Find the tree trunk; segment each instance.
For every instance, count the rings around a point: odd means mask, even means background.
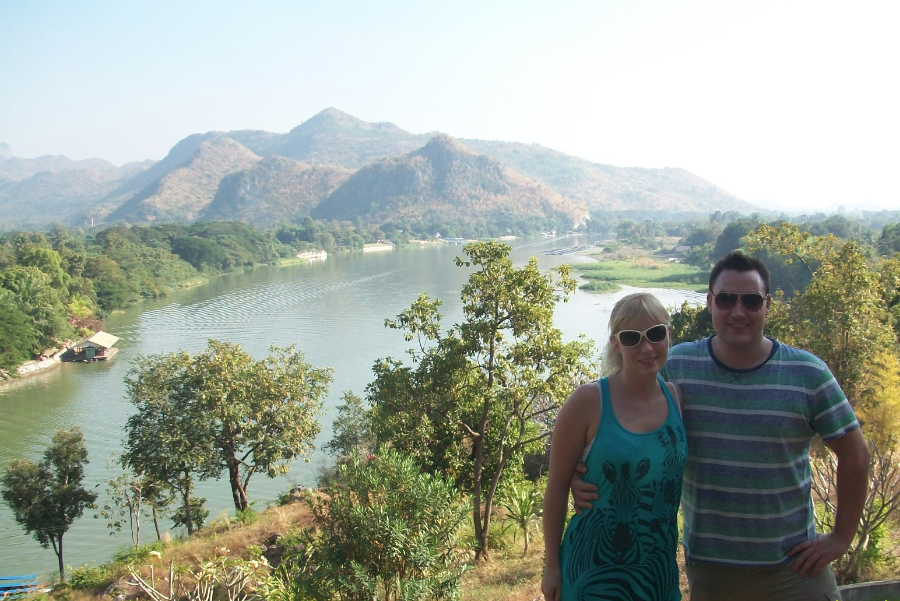
[[[60,579],[63,583],[65,580],[65,572],[63,556],[63,537],[64,533],[60,532],[58,536],[58,551],[55,543],[54,546],[54,551],[57,551],[58,562],[58,566],[60,577]]]
[[[476,543],[475,557],[476,561],[489,561],[488,540],[487,530],[489,523],[487,516],[482,521],[481,492],[481,476],[483,469],[483,441],[482,437],[475,438],[474,448],[475,460],[473,478],[473,491],[472,495],[473,505],[473,519]]]
[[[158,519],[158,515],[156,507],[152,507],[152,515],[156,533],[157,535],[157,540],[161,542],[161,536]]]
[[[186,513],[185,518],[185,525],[187,529],[189,538],[192,534],[194,529],[192,518],[192,513],[190,503],[189,492],[182,492],[183,496],[184,508]]]
[[[234,504],[237,512],[246,510],[249,506],[245,490],[242,486],[240,480],[240,464],[234,456],[228,458],[227,463]]]

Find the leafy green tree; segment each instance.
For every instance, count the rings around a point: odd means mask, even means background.
[[[7,371],[12,375],[16,374],[15,368],[23,362],[29,360],[36,351],[40,350],[39,334],[32,326],[32,320],[20,308],[12,292],[0,287],[0,369]]]
[[[331,440],[323,446],[323,449],[336,457],[339,464],[348,461],[354,453],[361,456],[366,456],[375,450],[375,440],[371,431],[370,418],[361,398],[351,391],[346,391],[342,396],[343,403],[338,407],[338,414],[333,422],[332,427],[334,434]]]
[[[705,306],[693,304],[685,301],[680,308],[673,313],[671,319],[672,332],[671,341],[673,345],[683,342],[693,342],[709,336],[715,333],[713,327],[711,315]]]
[[[856,404],[865,398],[869,373],[875,368],[873,350],[888,347],[895,339],[884,300],[879,273],[868,266],[866,255],[856,241],[842,241],[832,235],[811,237],[794,225],[782,223],[776,228],[763,225],[749,237],[751,248],[765,247],[804,264],[812,275],[809,286],[785,303],[783,319],[775,315],[769,321],[769,329],[784,341],[811,351],[826,362],[852,404]]]
[[[379,599],[386,601],[433,601],[458,599],[461,576],[464,570],[462,553],[457,540],[460,527],[465,517],[465,508],[451,479],[423,472],[412,458],[387,449],[383,454],[364,459],[354,456],[339,468],[342,481],[310,501],[318,534],[311,530],[305,532],[305,551],[294,558],[294,586],[298,595],[294,597],[319,600],[368,601]]]
[[[66,318],[66,311],[62,301],[66,291],[54,288],[50,277],[35,266],[20,266],[16,265],[0,271],[0,286],[12,292],[21,311],[30,317],[32,327],[37,333],[39,338],[38,343],[41,347],[48,347],[58,341],[71,337],[74,333]]]
[[[86,258],[83,275],[90,280],[100,306],[107,311],[125,307],[139,298],[138,287],[127,278],[120,265],[113,259],[105,255],[97,255]]]
[[[243,511],[249,507],[247,490],[251,476],[260,471],[271,477],[288,472],[291,461],[306,454],[320,429],[316,418],[331,378],[331,370],[313,368],[294,347],[285,348],[271,347],[271,356],[257,362],[238,345],[210,340],[206,350],[194,356],[184,353],[141,357],[126,381],[131,399],[139,411],[128,420],[125,458],[129,466],[155,481],[166,482],[182,496],[181,514],[189,532],[193,531],[189,500],[194,475],[201,479],[215,477],[224,470],[228,475],[236,510]]]
[[[191,359],[189,353],[182,352],[164,355],[138,356],[125,381],[130,401],[136,406],[136,412],[129,417],[126,424],[126,437],[124,443],[123,464],[133,471],[162,484],[179,497],[184,524],[190,536],[195,529],[192,497],[195,479],[214,477],[220,470],[207,418],[195,410],[188,394],[183,394],[186,375]]]
[[[402,452],[414,455],[429,469],[450,475],[471,494],[477,557],[488,560],[488,536],[495,494],[505,469],[521,472],[524,453],[540,452],[550,433],[554,414],[576,383],[593,376],[588,360],[593,345],[583,339],[564,344],[560,331],[553,326],[554,305],[574,291],[577,282],[568,275],[568,266],[561,267],[557,278],[540,273],[535,259],[516,270],[508,256],[511,247],[492,242],[465,245],[466,259],[456,258],[457,266],[475,269],[461,293],[464,322],[441,334],[440,300],[432,301],[423,293],[410,307],[385,325],[404,331],[407,340],[418,339],[419,348],[411,351],[412,367],[390,358],[377,361],[374,367],[375,379],[366,390],[373,414],[373,429],[380,443],[387,442]]]
[[[76,427],[71,430],[60,430],[53,437],[51,446],[45,451],[43,460],[38,465],[27,459],[18,459],[9,463],[0,483],[3,498],[13,512],[17,522],[45,548],[52,547],[58,559],[60,578],[64,578],[63,538],[69,528],[96,499],[96,495],[83,488],[84,467],[88,462],[84,436]]]
[[[192,358],[180,390],[174,393],[187,396],[183,403],[186,409],[206,418],[208,424],[202,433],[212,438],[207,442],[215,448],[220,466],[227,471],[236,511],[248,509],[247,487],[252,476],[259,471],[271,478],[289,472],[291,460],[301,457],[305,458],[320,430],[317,418],[332,375],[331,368],[315,368],[306,362],[304,355],[293,346],[286,348],[270,347],[271,354],[263,360],[256,361],[238,345],[210,340],[205,351]]]
[[[169,504],[170,500],[165,493],[164,488],[160,483],[154,482],[145,476],[134,472],[124,464],[123,458],[114,453],[109,466],[118,472],[115,477],[108,480],[106,488],[106,501],[95,515],[95,519],[105,519],[111,535],[119,534],[127,525],[133,545],[137,548],[141,543],[141,527],[142,519],[148,516],[148,511],[152,517],[158,540],[161,539],[157,510]]]
[[[884,226],[877,242],[876,247],[879,254],[886,256],[891,256],[900,251],[900,223],[889,224]]]

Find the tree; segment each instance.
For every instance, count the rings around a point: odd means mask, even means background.
[[[573,387],[592,376],[588,361],[593,345],[583,339],[563,344],[560,331],[553,326],[554,305],[574,291],[577,282],[568,276],[568,266],[562,266],[557,277],[541,274],[533,257],[525,267],[516,269],[509,258],[510,246],[490,242],[465,245],[466,259],[456,258],[456,265],[475,269],[461,293],[464,321],[441,334],[440,300],[431,301],[424,293],[410,307],[385,325],[405,332],[406,340],[418,339],[418,349],[411,350],[412,367],[390,358],[375,362],[375,379],[366,390],[372,410],[373,430],[380,442],[417,457],[427,468],[450,475],[471,494],[477,558],[488,559],[488,540],[494,497],[505,469],[521,470],[524,453],[540,451],[549,435],[555,413]]]
[[[27,459],[18,459],[11,462],[0,482],[3,498],[12,510],[17,522],[45,548],[52,547],[58,559],[60,578],[64,578],[63,537],[73,522],[81,516],[85,508],[91,507],[97,495],[83,488],[84,467],[88,462],[84,436],[77,427],[70,430],[60,430],[53,437],[51,446],[45,451],[43,460],[36,464]]]
[[[693,342],[709,336],[715,333],[712,322],[712,317],[705,306],[690,303],[685,301],[679,309],[673,312],[671,320],[671,341],[672,345],[684,342]]]
[[[180,513],[190,533],[193,529],[190,496],[192,477],[209,478],[227,471],[236,510],[242,511],[248,508],[247,488],[251,477],[260,470],[270,477],[287,472],[291,461],[306,454],[320,429],[316,418],[331,378],[331,370],[313,368],[294,347],[284,348],[270,347],[271,355],[257,362],[238,345],[210,340],[207,349],[194,356],[183,353],[140,358],[126,381],[132,401],[139,411],[128,420],[125,458],[129,466],[155,481],[168,483],[182,498]]]
[[[185,352],[163,355],[138,356],[125,381],[129,396],[137,411],[128,418],[124,443],[123,464],[134,472],[160,483],[179,496],[184,523],[189,535],[195,531],[191,499],[195,478],[201,479],[215,476],[220,471],[215,451],[211,444],[208,420],[193,408],[190,395],[184,390],[187,371],[191,356]]]
[[[351,391],[346,391],[342,396],[343,404],[338,407],[338,414],[332,425],[333,438],[323,446],[324,450],[337,457],[338,464],[348,461],[355,453],[361,456],[366,456],[375,449],[375,441],[371,431],[370,418],[361,398]]]
[[[807,287],[785,303],[783,317],[774,314],[769,321],[769,330],[785,341],[813,352],[827,364],[852,404],[856,406],[866,395],[868,377],[874,368],[876,355],[872,350],[888,347],[894,339],[882,292],[880,274],[869,267],[866,256],[856,241],[842,241],[832,236],[812,237],[802,232],[794,225],[781,223],[778,228],[763,225],[750,236],[751,249],[766,247],[805,265],[813,277]]]
[[[210,340],[207,349],[193,358],[186,373],[187,380],[181,394],[190,395],[185,404],[208,420],[207,434],[213,438],[208,442],[215,448],[220,466],[227,471],[236,510],[241,511],[248,509],[247,487],[252,476],[259,470],[271,478],[289,471],[291,461],[299,457],[305,458],[320,430],[316,417],[321,411],[322,400],[332,379],[332,368],[317,369],[305,362],[304,355],[293,346],[286,348],[270,347],[271,354],[263,360],[256,361],[238,345]]]
[[[110,468],[122,470],[114,477],[108,480],[106,489],[107,501],[94,517],[106,519],[111,535],[119,534],[127,524],[131,536],[132,544],[136,547],[141,544],[141,521],[150,510],[158,540],[162,539],[158,522],[158,508],[167,506],[170,502],[163,485],[133,471],[125,465],[123,459],[114,453],[110,463]]]

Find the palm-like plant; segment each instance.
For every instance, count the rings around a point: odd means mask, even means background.
[[[506,488],[500,500],[500,506],[504,508],[506,512],[504,520],[523,532],[525,542],[524,546],[523,557],[527,556],[529,544],[529,532],[532,525],[541,514],[543,503],[543,496],[540,485],[527,483],[515,483]]]

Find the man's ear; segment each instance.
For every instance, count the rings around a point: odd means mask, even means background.
[[[712,314],[712,309],[713,297],[711,291],[707,291],[706,302],[706,308],[709,313]]]

